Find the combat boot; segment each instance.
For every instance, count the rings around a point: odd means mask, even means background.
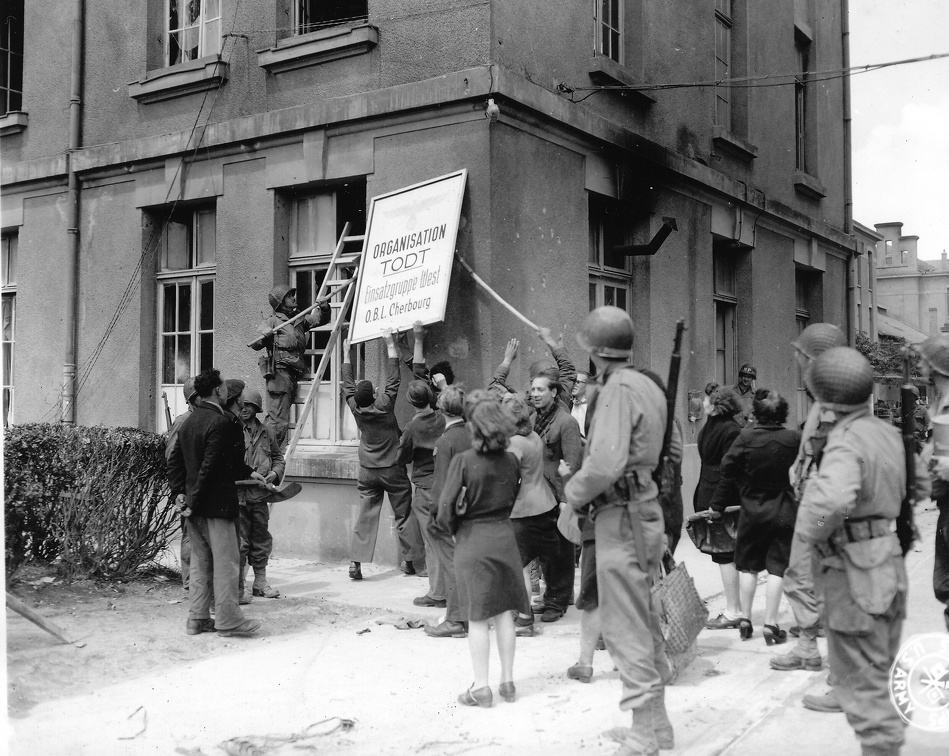
[[[278,598],[280,594],[279,590],[274,589],[267,584],[266,573],[266,568],[254,568],[255,577],[252,592],[253,596],[269,598]]]
[[[621,748],[615,752],[613,756],[657,756],[659,749],[656,730],[656,708],[651,701],[632,710],[632,725],[629,729],[623,728],[615,728],[607,732],[607,736],[621,743]]]
[[[660,689],[660,693],[649,702],[653,709],[654,715],[654,728],[659,749],[666,750],[674,749],[674,733],[672,725],[668,717],[665,704],[665,686]]]

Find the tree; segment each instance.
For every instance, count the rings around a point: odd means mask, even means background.
[[[903,369],[903,348],[910,348],[909,342],[904,338],[881,335],[879,341],[873,343],[865,332],[857,332],[855,348],[865,356],[870,362],[876,377],[881,377],[885,375],[902,375]],[[920,377],[914,360],[911,366],[910,374],[911,378]]]

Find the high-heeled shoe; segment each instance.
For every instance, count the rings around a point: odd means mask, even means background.
[[[493,695],[490,687],[487,685],[474,691],[473,686],[458,696],[458,702],[467,706],[478,706],[482,708],[490,708],[493,704]]]
[[[769,625],[765,624],[763,628],[763,633],[766,643],[768,646],[786,643],[787,639],[787,633],[785,630],[781,630],[777,625]]]
[[[751,638],[753,634],[753,627],[749,618],[740,618],[738,627],[740,636],[742,640],[747,640]]]
[[[514,702],[516,698],[516,689],[513,682],[501,682],[499,688],[499,695],[507,702]]]

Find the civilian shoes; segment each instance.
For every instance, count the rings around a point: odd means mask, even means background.
[[[220,629],[217,630],[218,635],[224,637],[250,637],[257,633],[261,626],[260,620],[247,619],[242,623],[235,627],[224,630]]]
[[[457,697],[460,704],[468,706],[478,706],[482,708],[490,708],[493,704],[493,695],[490,687],[488,685],[473,691],[473,686]]]
[[[435,599],[426,594],[426,595],[413,599],[413,603],[415,606],[426,607],[445,608],[448,602],[444,599],[441,600]]]
[[[800,656],[793,650],[786,655],[775,656],[770,659],[770,668],[780,671],[804,670],[811,671],[820,671],[822,667],[822,658],[819,656],[806,658]]]
[[[425,633],[430,637],[449,638],[463,638],[467,637],[467,628],[463,622],[446,620],[435,626],[426,625],[424,629]]]
[[[210,619],[189,619],[186,623],[186,633],[189,635],[195,635],[207,632],[215,632],[214,620]]]
[[[352,561],[350,565],[348,574],[350,579],[355,580],[362,580],[363,578],[361,571],[361,562]]]
[[[740,623],[740,617],[732,619],[726,617],[725,613],[720,613],[717,617],[708,620],[705,624],[705,628],[710,630],[738,628]]]

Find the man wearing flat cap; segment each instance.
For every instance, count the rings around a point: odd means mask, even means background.
[[[256,352],[266,348],[266,352],[259,357],[258,364],[266,383],[267,396],[266,423],[272,429],[281,449],[286,448],[292,406],[297,396],[298,383],[309,371],[309,366],[304,357],[309,330],[327,322],[329,318],[329,298],[317,300],[317,306],[306,315],[288,325],[282,325],[298,314],[296,288],[281,284],[273,287],[268,298],[275,312],[258,326],[260,337],[250,345]]]

